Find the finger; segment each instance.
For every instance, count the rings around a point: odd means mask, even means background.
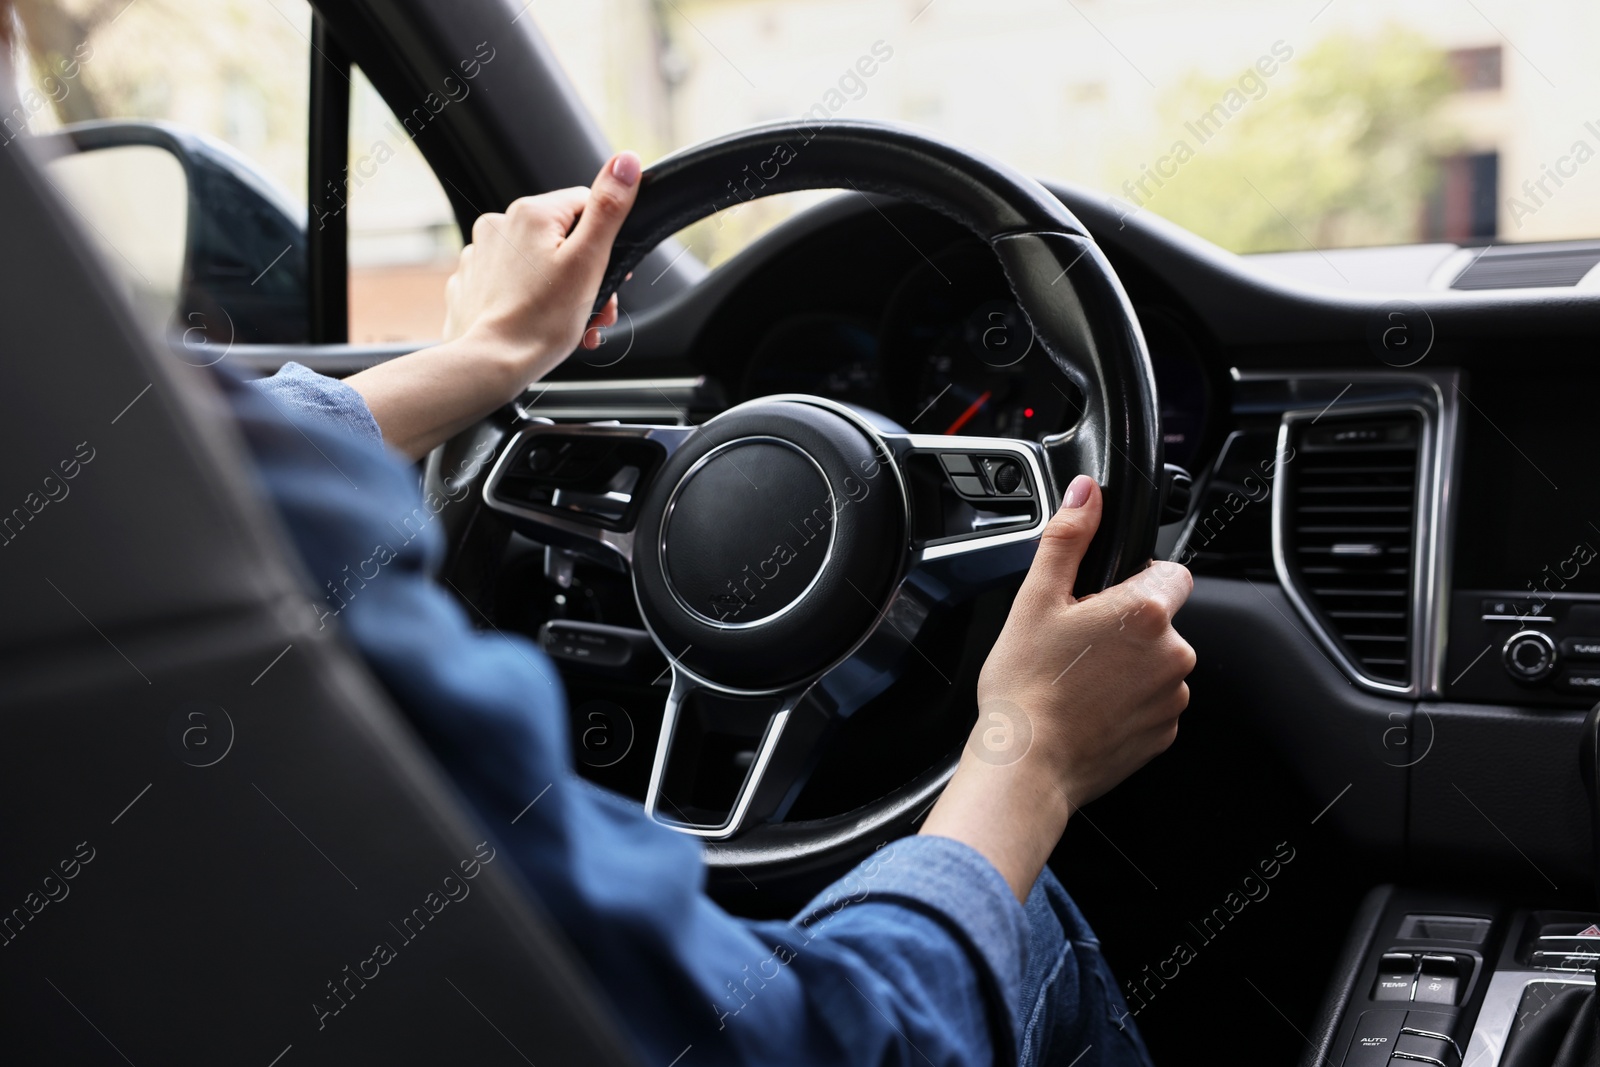
[[[577,222],[562,249],[564,255],[573,257],[575,266],[584,271],[596,287],[609,258],[613,242],[637,196],[641,166],[638,155],[625,151],[614,156],[601,170],[590,190]]]
[[[501,213],[483,213],[475,220],[472,229],[472,244],[480,245],[504,232],[505,215]]]
[[[592,316],[581,341],[581,346],[589,351],[598,348],[602,342],[600,330],[615,324],[618,318],[618,305],[617,298],[614,293],[603,309]]]
[[[527,223],[553,231],[557,237],[565,237],[581,214],[589,196],[589,189],[578,186],[560,189],[533,196],[520,197],[505,210],[508,217],[520,223]]]
[[[1170,621],[1189,598],[1193,588],[1193,577],[1185,566],[1169,561],[1154,561],[1145,570],[1130,580],[1130,584],[1135,584],[1144,598],[1150,601]]]
[[[1070,484],[1060,507],[1043,530],[1034,561],[1018,594],[1019,599],[1051,598],[1068,603],[1072,602],[1072,591],[1081,561],[1099,525],[1103,503],[1100,488],[1090,476],[1078,475]]]

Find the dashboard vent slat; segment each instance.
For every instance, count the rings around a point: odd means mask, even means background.
[[[1576,286],[1600,261],[1600,243],[1576,243],[1568,246],[1493,246],[1474,257],[1451,283],[1451,288],[1459,290],[1566,287]]]
[[[1289,422],[1289,460],[1280,476],[1282,550],[1286,576],[1328,636],[1360,673],[1383,684],[1407,686],[1416,649],[1412,649],[1412,593],[1415,558],[1418,470],[1423,421],[1417,412],[1400,412]]]

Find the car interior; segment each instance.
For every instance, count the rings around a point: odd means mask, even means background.
[[[1198,656],[1178,742],[1072,821],[1050,864],[1094,925],[1155,1062],[1548,1067],[1595,1054],[1600,732],[1600,503],[1590,409],[1600,387],[1600,241],[1460,243],[1446,284],[1332,287],[1301,281],[1082,185],[1033,175],[910,125],[793,115],[695,144],[648,165],[601,292],[620,292],[621,321],[506,408],[435,450],[417,469],[449,544],[440,578],[485,630],[532,639],[560,666],[579,774],[703,844],[708,891],[734,914],[781,919],[882,844],[915,831],[951,774],[975,717],[975,680],[1067,482],[1087,471],[1104,485],[1107,511],[1076,590],[1091,594],[1165,558],[1189,567],[1195,591],[1175,622]],[[9,357],[0,542],[6,575],[0,804],[8,823],[0,938],[6,1058],[14,1062],[632,1062],[612,1006],[349,647],[303,612],[303,577],[250,477],[243,449],[203,368],[221,361],[263,377],[291,360],[338,378],[422,344],[352,339],[347,213],[316,210],[316,191],[352,180],[352,76],[370,80],[437,178],[459,231],[522,195],[588,182],[612,148],[533,21],[499,0],[315,0],[302,88],[309,120],[304,200],[287,198],[252,159],[179,122],[97,119],[11,140],[0,161],[6,234],[0,321]],[[482,905],[452,910],[449,940],[397,931],[406,958],[347,1025],[319,1029],[304,1002],[334,991],[361,945],[469,863]],[[826,191],[710,269],[677,236],[769,196]],[[107,221],[80,189],[138,190],[138,218]],[[753,510],[740,484],[752,469],[794,504],[784,515]],[[1365,250],[1379,279],[1415,247]],[[438,96],[475,56],[470,94]]]

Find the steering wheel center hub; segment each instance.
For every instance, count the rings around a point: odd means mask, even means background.
[[[660,547],[667,585],[681,607],[707,624],[729,628],[753,627],[793,609],[816,585],[832,556],[836,539],[839,498],[819,463],[795,443],[776,437],[749,437],[718,446],[699,460],[679,483],[668,506]]]
[[[907,505],[903,485],[881,442],[864,424],[821,403],[778,400],[741,405],[706,424],[668,460],[641,508],[634,565],[635,592],[643,618],[662,647],[681,667],[720,687],[740,691],[772,691],[820,674],[850,651],[871,628],[898,577],[906,547]]]

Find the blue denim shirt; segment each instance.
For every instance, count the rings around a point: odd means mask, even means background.
[[[878,851],[787,921],[749,921],[732,916],[708,899],[699,842],[650,821],[638,806],[579,779],[571,763],[565,700],[557,670],[537,646],[519,635],[478,631],[462,606],[431,579],[444,553],[437,515],[455,501],[421,494],[415,472],[384,449],[378,425],[354,389],[293,363],[251,388],[225,373],[221,382],[252,451],[264,489],[277,508],[318,592],[318,617],[343,629],[589,966],[645,1063],[709,1064],[976,1064],[1035,1059],[1054,1042],[1067,1059],[1087,1045],[1084,1063],[1144,1062],[1144,1050],[1086,925],[1048,871],[1024,909],[993,865],[964,843],[932,836],[907,837]]]

